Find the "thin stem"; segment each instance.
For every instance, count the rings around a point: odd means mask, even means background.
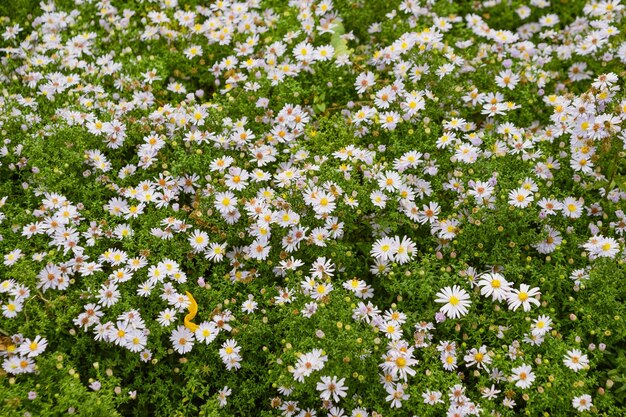
[[[611,175],[608,181],[607,188],[607,195],[611,188],[612,183],[618,170],[619,152],[616,152],[612,162],[613,170],[612,169]]]

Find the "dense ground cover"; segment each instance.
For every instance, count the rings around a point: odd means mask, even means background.
[[[0,416],[109,415],[184,416],[553,416],[626,414],[626,246],[626,130],[624,6],[618,0],[591,2],[567,0],[493,1],[345,0],[300,1],[66,0],[39,3],[23,0],[0,4],[0,259]]]

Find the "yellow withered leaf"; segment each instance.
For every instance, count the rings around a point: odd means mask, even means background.
[[[189,329],[194,333],[199,327],[198,325],[192,322],[196,315],[198,310],[198,305],[191,293],[185,292],[190,302],[188,309],[189,313],[185,316],[184,321],[184,326]]]

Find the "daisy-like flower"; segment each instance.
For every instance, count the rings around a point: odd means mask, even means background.
[[[338,380],[336,376],[328,377],[330,376],[321,376],[321,382],[316,383],[316,388],[320,393],[320,397],[322,400],[333,401],[336,403],[340,401],[340,398],[347,397],[347,388],[344,383],[345,383],[345,377]]]
[[[189,352],[192,350],[194,343],[194,334],[189,329],[182,325],[179,325],[176,329],[171,332],[170,340],[173,344],[174,350],[180,354],[184,354]]]
[[[357,278],[353,278],[353,279],[347,281],[342,285],[343,287],[344,288],[357,294],[363,291],[366,287],[366,283],[362,280],[358,280]]]
[[[502,391],[495,388],[495,385],[492,384],[489,388],[485,387],[481,389],[482,395],[482,397],[491,400],[496,399],[497,395]]]
[[[440,359],[445,370],[450,371],[454,371],[457,367],[457,358],[455,354],[446,352],[443,352],[440,358]]]
[[[156,284],[156,280],[149,279],[144,282],[138,286],[137,293],[139,296],[146,297],[150,295]]]
[[[248,314],[252,314],[256,310],[258,306],[258,302],[254,301],[254,296],[250,293],[247,300],[243,303],[241,308],[244,313]]]
[[[256,239],[247,249],[247,254],[250,258],[262,260],[266,259],[269,254],[271,247],[264,239]]]
[[[318,257],[311,267],[310,272],[312,277],[321,279],[325,277],[325,276],[332,277],[335,270],[335,267],[331,259],[326,260],[326,257]]]
[[[380,259],[376,259],[370,268],[370,272],[374,274],[375,275],[386,275],[390,270],[389,265],[389,261],[384,260]]]
[[[228,191],[227,192],[219,193],[215,194],[215,205],[216,209],[220,211],[220,213],[225,214],[232,210],[236,208],[237,200],[235,196],[232,192]]]
[[[592,398],[591,396],[587,394],[583,394],[583,395],[576,397],[575,396],[572,400],[572,405],[577,411],[581,412],[590,410],[593,405],[592,402]]]
[[[369,414],[366,409],[359,407],[352,410],[351,417],[369,417]]]
[[[205,257],[209,260],[215,262],[219,262],[223,259],[226,252],[226,243],[221,244],[215,243],[211,243],[205,252]]]
[[[219,354],[223,361],[227,362],[227,360],[232,358],[239,357],[239,353],[242,348],[236,344],[238,343],[233,339],[229,339],[222,344],[222,348],[219,350]]]
[[[35,357],[41,354],[46,349],[47,345],[47,340],[38,335],[34,340],[29,339],[25,339],[18,349],[18,353],[24,356]]]
[[[225,175],[225,185],[231,190],[235,190],[240,191],[246,188],[249,176],[248,172],[240,168],[236,167],[230,167],[228,174]]]
[[[313,207],[316,213],[321,214],[330,214],[334,210],[336,206],[334,197],[332,194],[321,191],[317,197],[313,202]]]
[[[562,243],[562,239],[560,233],[556,230],[546,225],[547,236],[544,240],[533,245],[539,253],[548,254],[552,252]]]
[[[390,408],[401,408],[402,404],[401,402],[410,398],[409,394],[405,393],[403,384],[397,382],[395,386],[391,385],[387,386],[386,390],[389,395],[386,397],[386,401],[391,402]]]
[[[588,366],[589,362],[587,355],[583,354],[580,350],[576,349],[571,349],[573,350],[568,351],[563,360],[564,364],[570,369],[576,372],[586,368]]]
[[[140,354],[140,358],[142,361],[143,362],[149,362],[152,358],[152,353],[148,350],[143,350]]]
[[[520,79],[518,75],[509,70],[505,70],[500,73],[495,79],[496,85],[501,88],[508,88],[513,90],[518,83]]]
[[[425,404],[432,405],[434,405],[439,403],[443,403],[445,402],[441,399],[443,394],[439,391],[434,391],[428,390],[423,393],[422,392],[422,397]]]
[[[314,47],[306,42],[302,42],[294,47],[293,53],[295,57],[298,61],[311,61],[314,57]]]
[[[598,242],[598,243],[594,249],[594,255],[598,257],[603,257],[612,258],[616,256],[619,251],[620,247],[618,242],[614,238],[608,237],[601,237]]]
[[[209,243],[209,239],[207,233],[199,230],[195,230],[191,235],[188,240],[190,244],[194,251],[202,251]]]
[[[524,311],[528,312],[531,308],[531,304],[540,305],[539,300],[535,297],[541,294],[540,289],[536,287],[531,289],[529,285],[525,284],[521,284],[519,290],[515,289],[511,289],[507,297],[507,300],[509,304],[509,309],[515,311],[522,305]]]
[[[487,347],[483,345],[478,349],[474,348],[468,351],[466,355],[464,356],[464,360],[468,367],[475,365],[480,369],[487,369],[487,365],[489,365],[492,361],[491,357],[487,351]]]
[[[403,324],[406,323],[407,315],[399,311],[393,310],[387,310],[384,315],[384,319],[390,321],[392,321],[399,324]]]
[[[537,336],[542,336],[549,332],[552,328],[552,321],[550,317],[542,315],[535,319],[532,325],[532,335]]]
[[[4,265],[7,266],[11,266],[15,264],[18,260],[24,256],[21,250],[20,249],[16,249],[4,256]],[[1,216],[0,219],[1,221]]]
[[[313,299],[318,300],[322,299],[324,297],[328,294],[333,290],[333,287],[331,283],[317,283],[313,288],[310,295]]]
[[[8,318],[12,318],[16,317],[18,313],[22,311],[23,307],[23,303],[17,299],[12,299],[2,305],[2,314]]]
[[[313,349],[313,350],[300,356],[292,372],[296,381],[304,382],[304,378],[309,376],[313,372],[323,369],[328,359],[328,356],[324,355],[322,350],[318,349]]]
[[[212,161],[209,167],[211,171],[217,171],[222,172],[228,168],[234,161],[233,157],[227,156],[223,156],[225,157],[222,157]]]
[[[111,307],[119,301],[120,297],[120,293],[118,290],[118,286],[114,283],[110,283],[108,286],[103,284],[99,292],[97,297],[101,305],[105,307]]]
[[[397,251],[397,247],[398,243],[395,239],[387,237],[383,237],[375,242],[373,246],[371,251],[371,255],[376,258],[384,261],[393,259]]]
[[[611,86],[618,81],[618,77],[615,73],[611,73],[605,74],[601,74],[592,84],[592,86],[598,89],[604,89]],[[614,5],[619,3],[616,2],[606,2]]]
[[[189,59],[195,58],[194,57],[202,55],[202,47],[197,45],[192,45],[184,50],[184,55]]]
[[[143,257],[139,257],[135,258],[132,258],[127,261],[127,265],[130,270],[135,271],[142,268],[148,264],[146,259]]]
[[[143,331],[139,330],[132,330],[128,335],[123,346],[133,352],[137,353],[145,349],[147,341],[147,335]]]
[[[317,48],[316,47],[315,54],[315,59],[318,61],[325,61],[330,60],[333,56],[334,52],[334,48],[330,45],[325,45]]]
[[[481,294],[484,296],[491,296],[494,301],[503,301],[507,296],[510,290],[510,283],[504,277],[504,276],[498,273],[486,273],[481,275],[478,284],[481,290]]]
[[[175,309],[167,308],[159,313],[159,315],[157,319],[158,323],[162,326],[168,326],[176,320],[176,316],[177,312]]]
[[[406,236],[404,236],[401,241],[399,237],[395,237],[395,244],[396,252],[394,258],[395,262],[402,264],[409,262],[416,253],[416,248],[415,244],[411,239]]]
[[[402,336],[402,330],[400,326],[397,322],[393,321],[386,322],[380,323],[379,329],[384,332],[386,337],[392,340],[399,340]]]
[[[511,380],[515,382],[515,386],[524,389],[529,388],[535,380],[535,375],[532,371],[532,369],[530,366],[523,364],[522,366],[514,368],[512,370]]]
[[[217,399],[220,407],[224,407],[227,403],[227,398],[231,395],[232,391],[227,385],[223,389],[218,391]]]
[[[546,214],[553,215],[557,214],[557,211],[561,211],[562,209],[562,203],[554,199],[542,198],[543,199],[539,200],[537,204],[541,207]]]
[[[168,83],[167,90],[172,92],[174,93],[185,94],[187,93],[185,86],[178,82],[173,82],[169,84]]]
[[[398,173],[393,171],[387,171],[380,174],[378,178],[378,184],[381,189],[388,191],[393,191],[398,189],[403,183],[402,179]]]
[[[381,208],[385,208],[388,198],[383,192],[376,190],[370,194],[370,199],[372,203],[375,207]]]
[[[30,373],[34,372],[35,363],[31,358],[18,356],[12,356],[7,359],[3,362],[2,367],[7,373],[15,375],[23,373]]]
[[[0,293],[6,293],[10,291],[14,288],[16,284],[15,280],[11,279],[6,279],[0,283]]]
[[[452,287],[445,287],[436,294],[435,302],[440,303],[444,303],[440,310],[441,312],[445,313],[448,318],[460,318],[468,313],[468,309],[471,304],[470,297],[468,293],[460,287],[456,285]]]
[[[375,82],[374,75],[373,73],[368,71],[360,74],[356,79],[355,84],[357,94],[363,93],[373,86]]]
[[[413,348],[409,348],[406,352],[402,351],[393,351],[388,355],[383,355],[385,362],[379,365],[383,368],[383,370],[395,377],[402,378],[405,382],[408,378],[408,376],[414,376],[416,372],[411,366],[418,364],[418,360],[413,358]]]
[[[524,188],[518,188],[510,191],[508,195],[509,199],[508,203],[515,207],[520,208],[524,208],[529,206],[534,199],[533,195],[531,191]]]
[[[439,223],[436,227],[438,230],[438,236],[443,239],[450,240],[454,239],[459,231],[459,221],[455,219],[444,219],[439,221]]]
[[[382,127],[389,130],[394,130],[398,123],[401,119],[400,115],[394,111],[388,111],[390,112],[380,113],[381,128]]]
[[[209,344],[218,336],[219,330],[215,323],[211,322],[204,321],[198,325],[198,327],[195,332],[195,337],[199,342],[203,342]]]
[[[502,402],[503,406],[513,409],[514,408],[516,404],[515,400],[512,399],[508,397],[505,397]]]
[[[561,208],[564,216],[573,219],[578,218],[582,215],[583,211],[584,203],[581,199],[576,199],[572,197],[568,197],[564,199]]]

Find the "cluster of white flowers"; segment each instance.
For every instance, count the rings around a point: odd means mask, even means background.
[[[9,374],[16,375],[24,373],[34,373],[36,365],[33,359],[43,353],[46,349],[48,345],[47,339],[38,335],[33,339],[25,338],[20,334],[16,334],[10,337],[8,341],[2,341],[3,348],[0,352],[0,357],[3,357],[2,367],[5,372]]]
[[[444,370],[454,374],[460,369],[489,373],[491,387],[480,387],[484,399],[492,401],[510,387],[528,390],[539,377],[522,348],[541,345],[556,327],[533,277],[517,277],[499,265],[481,265],[488,273],[478,274],[472,267],[438,282],[428,297],[441,308],[434,318],[374,303],[374,289],[401,269],[410,281],[422,278],[409,267],[431,248],[439,259],[457,259],[457,239],[498,211],[535,220],[537,239],[527,242],[525,250],[546,257],[576,238],[585,255],[568,272],[577,292],[597,262],[625,260],[626,193],[616,181],[617,165],[603,164],[609,155],[616,162],[626,146],[626,107],[620,74],[599,69],[609,64],[626,64],[626,46],[619,29],[626,13],[620,0],[590,1],[576,19],[559,18],[540,0],[514,8],[518,26],[500,30],[490,26],[488,11],[501,1],[477,1],[475,13],[439,15],[433,1],[403,0],[381,16],[379,21],[364,29],[369,39],[358,39],[331,0],[292,0],[268,9],[260,0],[220,1],[203,6],[184,7],[175,0],[139,2],[146,13],[117,8],[110,0],[82,1],[69,13],[48,2],[27,28],[2,22],[4,46],[0,81],[8,86],[0,99],[0,128],[21,125],[0,144],[0,169],[18,174],[12,183],[32,207],[12,219],[0,209],[0,239],[19,243],[3,246],[2,274],[14,274],[0,282],[0,305],[3,318],[17,324],[35,291],[41,299],[80,290],[80,309],[72,324],[99,342],[113,344],[150,362],[156,351],[150,328],[164,328],[172,351],[184,356],[198,349],[216,349],[225,369],[236,372],[249,357],[234,328],[237,320],[284,309],[313,322],[338,292],[349,303],[353,321],[387,341],[380,368],[380,393],[391,408],[404,407],[423,361],[417,354],[433,346]],[[465,349],[455,340],[435,340],[443,326],[461,324],[473,310],[500,312],[501,302],[514,320],[536,308],[517,341],[506,326],[486,329],[504,342],[511,364],[506,373],[493,366],[495,348],[483,340]],[[19,137],[43,147],[66,129],[83,136],[65,145],[76,149],[81,162],[64,161],[54,171],[60,176],[76,169],[88,192],[96,190],[103,202],[75,201],[72,190],[60,191],[30,162]],[[302,384],[313,375],[325,411],[334,416],[347,415],[339,404],[354,391],[347,376],[332,374],[326,364],[343,359],[311,346],[281,376]],[[41,335],[29,340],[18,334],[11,337],[10,350],[0,351],[6,373],[34,372],[34,359],[48,344]],[[206,294],[220,277],[238,291],[258,279],[271,283],[260,294],[246,289],[224,304],[215,302],[193,323],[198,307],[191,293]],[[460,417],[490,412],[465,395],[465,385],[448,386],[447,414]],[[297,400],[283,401],[292,391],[282,386],[277,407],[284,416],[315,415],[315,410],[300,410]],[[572,372],[587,370],[590,360],[579,348],[569,349],[562,364]],[[174,69],[150,51],[162,44],[193,70]],[[362,277],[346,269],[355,254],[344,249],[352,243],[364,255]],[[312,97],[304,96],[295,85],[310,78],[325,80]],[[150,245],[176,245],[176,260],[150,254]],[[592,409],[592,397],[577,392],[571,403],[579,412]],[[434,386],[422,393],[423,403],[433,406],[446,402]],[[120,36],[126,46],[113,54],[102,50]],[[226,386],[217,393],[218,405],[225,407],[232,390]],[[37,266],[33,278],[18,279],[28,261]],[[210,278],[198,275],[194,262],[209,264]],[[508,394],[500,397],[503,408],[515,408],[515,400]],[[352,417],[370,415],[360,402],[351,411]],[[345,92],[346,97],[323,98],[324,90]],[[333,143],[324,143],[342,128],[349,132]],[[299,28],[283,34],[283,17]],[[555,61],[567,63],[567,71],[552,70]],[[81,10],[84,4],[94,5],[94,17]],[[378,37],[383,28],[404,33]],[[12,193],[0,202],[19,205]],[[546,113],[534,121],[535,106]],[[468,39],[454,38],[459,27]],[[414,325],[413,340],[404,333]],[[365,348],[362,358],[375,356]]]
[[[294,367],[289,367],[290,371],[293,375],[294,381],[303,382],[306,377],[310,376],[313,372],[322,370],[328,360],[328,356],[323,351],[318,349],[315,349],[310,352],[301,355],[298,359]]]

